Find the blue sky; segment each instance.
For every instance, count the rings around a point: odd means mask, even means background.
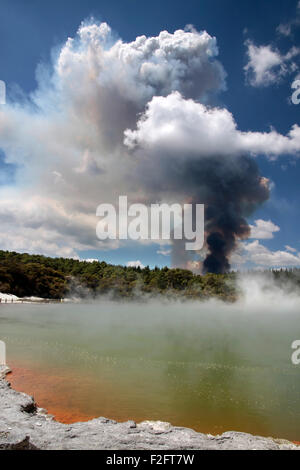
[[[300,43],[300,27],[297,21],[297,0],[244,0],[240,2],[236,0],[169,0],[145,2],[135,0],[105,1],[82,0],[46,1],[34,0],[0,0],[0,35],[1,79],[6,82],[9,103],[21,102],[39,87],[36,76],[37,68],[41,63],[46,71],[69,37],[74,37],[82,20],[94,17],[97,22],[107,22],[118,37],[127,43],[135,40],[137,36],[156,36],[165,29],[171,33],[191,23],[197,31],[206,30],[210,35],[216,37],[219,50],[218,58],[227,73],[225,90],[215,95],[213,104],[230,110],[240,131],[267,132],[274,127],[279,134],[286,135],[294,124],[299,124],[300,105],[293,105],[290,101],[292,83],[299,73],[300,58],[296,49]],[[248,253],[255,253],[256,258],[249,259],[245,265],[254,266],[263,245],[270,252],[261,254],[267,259],[272,259],[272,253],[277,253],[276,260],[281,259],[279,252],[289,253],[296,257],[300,251],[299,218],[300,184],[300,164],[296,153],[282,151],[275,159],[260,154],[255,157],[262,175],[271,181],[271,197],[249,219],[250,224],[255,224],[255,220],[271,221],[274,226],[281,228],[273,231],[271,226],[266,227],[267,233],[262,238],[252,239],[248,243],[258,240],[259,247],[253,246]],[[99,258],[109,262],[125,264],[129,261],[140,260],[143,265],[170,265],[170,258],[157,253],[160,248],[156,245],[145,246],[131,242],[122,247],[115,249],[84,248],[82,243],[76,251],[81,258]],[[0,137],[1,194],[11,194],[12,190],[25,190],[20,182],[20,169],[26,165],[26,151],[20,160],[8,154],[11,147],[6,141],[2,146]],[[249,44],[259,48],[265,46],[278,55],[283,64],[264,69],[265,76],[255,83],[257,71],[250,67],[248,76],[244,69],[249,61]],[[21,252],[26,246],[26,242],[19,244],[16,240],[11,247]],[[40,246],[28,245],[28,251],[43,251]],[[286,34],[280,33],[279,25],[288,25]],[[267,82],[266,75],[270,71],[277,75]],[[16,225],[14,234],[22,229],[21,225]],[[292,59],[286,55],[294,49]],[[13,170],[18,171],[19,178],[15,178]],[[67,244],[73,245],[72,234]],[[282,253],[282,266],[287,258]],[[1,248],[8,248],[7,244],[2,244]],[[271,262],[260,265],[271,266]],[[3,234],[5,239],[11,235]],[[292,265],[292,258],[287,264]],[[95,206],[101,201],[95,201]]]

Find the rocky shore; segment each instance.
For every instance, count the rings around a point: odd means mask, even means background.
[[[198,433],[190,429],[172,426],[168,423],[158,421],[154,422],[147,421],[137,424],[132,421],[120,423],[101,417],[87,422],[68,425],[57,422],[44,410],[38,408],[33,398],[23,393],[13,390],[5,378],[8,368],[2,367],[0,371],[0,449],[4,450],[25,449],[32,450],[37,449],[74,450],[78,449],[135,450],[194,450],[198,449],[203,450],[296,450],[300,448],[289,441],[260,437],[238,432],[227,432],[219,436],[215,436]]]

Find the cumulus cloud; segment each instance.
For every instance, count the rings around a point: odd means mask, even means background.
[[[258,240],[253,241],[253,242],[245,244],[244,246],[247,253],[247,259],[257,265],[267,267],[283,267],[300,266],[300,255],[293,254],[287,251],[272,251],[267,248],[261,244]]]
[[[273,233],[280,231],[280,227],[276,225],[270,220],[266,221],[266,220],[259,219],[257,220],[256,220],[254,225],[250,225],[251,230],[250,237],[248,238],[261,239],[271,239],[274,237]]]
[[[142,262],[138,260],[136,261],[130,261],[127,263],[127,267],[132,267],[144,269],[146,267],[141,263]]]
[[[226,108],[212,108],[192,100],[186,100],[177,91],[166,97],[154,97],[147,107],[146,111],[138,122],[136,130],[125,130],[125,144],[131,149],[140,147],[150,150],[153,156],[170,155],[175,155],[185,160],[187,154],[193,159],[206,158],[216,155],[227,157],[243,154],[263,154],[271,156],[278,156],[282,154],[295,154],[300,152],[300,128],[296,123],[287,135],[283,135],[273,130],[269,132],[244,132],[239,130],[232,114]]]
[[[95,223],[94,215],[78,211],[68,212],[62,203],[56,200],[23,192],[20,196],[15,191],[7,192],[1,191],[0,196],[0,218],[1,222],[0,243],[2,249],[28,252],[33,253],[41,253],[51,256],[63,256],[77,258],[78,256],[77,252],[81,250],[88,250],[93,248],[95,243],[94,239]],[[105,244],[98,243],[98,247],[104,249],[106,248]],[[113,249],[115,241],[111,240],[110,245]]]
[[[231,257],[230,260],[233,266],[237,269],[241,269],[245,266],[254,268],[259,267],[263,269],[278,268],[282,267],[287,268],[296,267],[300,266],[300,253],[295,249],[287,245],[284,250],[275,250],[273,251],[261,244],[259,240],[256,240],[252,242],[240,242]]]
[[[247,48],[247,52],[248,62],[244,68],[248,82],[255,87],[267,86],[273,84],[277,84],[281,81],[283,77],[298,70],[298,66],[293,59],[298,56],[300,52],[300,48],[296,47],[292,47],[286,54],[281,54],[279,50],[271,45],[256,46],[252,41],[247,40],[245,44]]]

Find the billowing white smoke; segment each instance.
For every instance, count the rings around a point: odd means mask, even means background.
[[[227,110],[208,107],[213,95],[225,89],[225,71],[217,59],[218,51],[216,40],[206,32],[198,32],[193,29],[175,31],[172,35],[164,30],[156,37],[139,37],[129,44],[115,37],[106,23],[97,24],[93,22],[81,24],[75,39],[69,38],[59,52],[51,67],[38,67],[38,88],[24,103],[12,103],[0,108],[0,146],[5,152],[7,161],[16,165],[16,186],[0,188],[0,244],[2,248],[40,252],[45,254],[75,256],[78,250],[118,247],[118,241],[99,242],[96,237],[96,207],[102,202],[116,203],[120,194],[126,194],[130,201],[150,203],[178,198],[182,202],[190,197],[189,188],[183,185],[181,192],[175,191],[174,172],[168,170],[171,161],[174,169],[178,161],[185,162],[187,168],[195,161],[199,170],[202,162],[217,154],[221,165],[221,174],[232,168],[242,152],[246,155],[254,153],[278,154],[299,152],[300,148],[299,129],[296,125],[286,137],[272,131],[266,134],[239,132],[233,117]],[[138,147],[145,148],[145,155],[138,151]]]
[[[92,81],[97,85],[97,89],[111,89],[126,101],[135,103],[137,108],[143,107],[153,96],[165,96],[175,90],[182,92],[185,96],[197,99],[203,99],[208,92],[225,88],[225,73],[223,67],[216,59],[218,52],[216,40],[205,31],[200,33],[194,30],[177,30],[173,35],[164,30],[156,37],[141,36],[131,43],[125,43],[120,40],[114,42],[110,28],[105,22],[100,25],[82,25],[79,30],[77,40],[69,39],[61,51],[56,66],[56,72],[64,89],[64,93],[71,95],[77,90],[77,94],[86,96],[86,91],[81,88],[84,82],[90,89]],[[75,76],[79,80],[74,83]]]
[[[225,72],[216,58],[218,51],[215,38],[204,32],[178,30],[173,34],[164,31],[154,38],[139,37],[131,43],[115,40],[108,24],[82,24],[75,39],[68,39],[55,60],[52,69],[39,67],[38,74],[39,85],[28,101],[21,104],[13,103],[0,110],[0,145],[5,151],[7,161],[17,165],[17,190],[4,188],[1,192],[0,215],[2,229],[1,246],[11,249],[41,252],[49,254],[76,255],[76,250],[101,247],[95,236],[96,219],[95,212],[97,205],[102,202],[114,202],[120,194],[126,194],[131,198],[143,200],[149,198],[135,177],[136,162],[129,156],[123,142],[125,129],[136,126],[137,117],[154,95],[166,95],[176,89],[195,99],[207,100],[210,93],[225,88]],[[101,244],[108,247],[117,247],[117,241]]]

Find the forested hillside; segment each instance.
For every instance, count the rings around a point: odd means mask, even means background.
[[[161,294],[172,297],[177,296],[194,299],[206,299],[210,297],[215,297],[232,302],[237,298],[236,279],[236,273],[197,275],[188,270],[181,269],[157,268],[151,269],[147,267],[143,269],[139,268],[111,265],[104,262],[88,262],[62,258],[52,258],[39,255],[20,254],[14,252],[0,251],[0,292],[12,294],[22,297],[34,296],[52,299],[58,299],[69,296],[88,297],[96,297],[100,295],[108,294],[114,298],[134,298],[144,294],[153,295]],[[300,269],[267,272],[271,279],[279,285],[300,285]]]
[[[148,266],[144,269],[111,265],[104,262],[88,262],[62,258],[53,258],[37,255],[21,254],[13,252],[0,251],[0,292],[13,294],[21,297],[36,296],[46,298],[58,299],[67,296],[75,295],[83,297],[88,296],[94,297],[108,293],[114,297],[135,297],[146,293],[156,295],[156,294],[177,295],[193,298],[206,298],[214,296],[229,300],[234,300],[235,296],[234,280],[235,274],[222,275],[206,274],[205,276],[195,275],[190,271],[182,269],[156,268],[150,270]]]

